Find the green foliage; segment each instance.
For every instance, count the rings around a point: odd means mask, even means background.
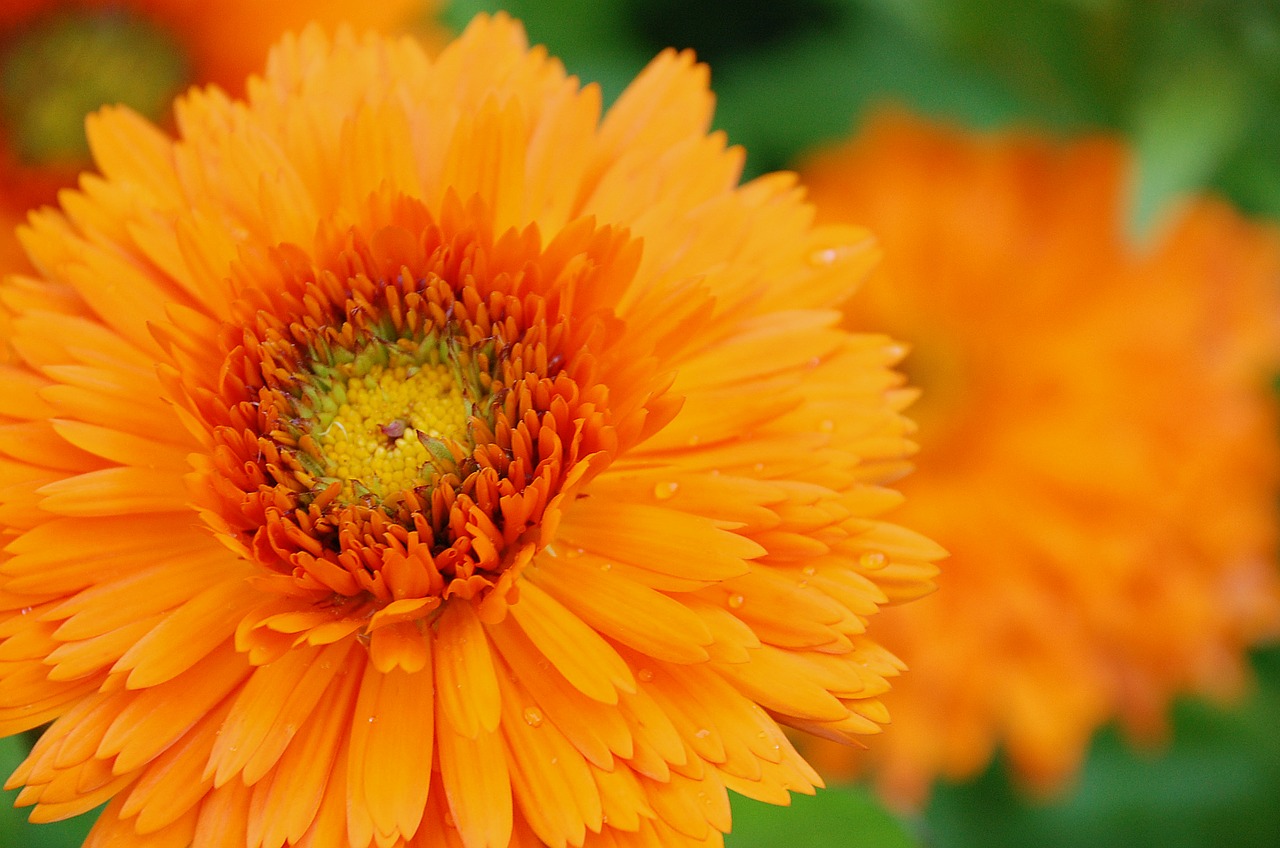
[[[82,844],[96,816],[92,814],[61,822],[43,825],[33,825],[27,822],[28,810],[13,807],[19,791],[15,790],[0,793],[0,848],[71,848]],[[25,734],[0,739],[0,778],[6,779],[26,756],[30,740]]]
[[[863,787],[843,786],[819,791],[815,796],[795,795],[789,807],[772,807],[734,796],[734,830],[726,840],[727,848],[859,848],[916,848],[919,843],[910,836],[904,824],[892,816]]]

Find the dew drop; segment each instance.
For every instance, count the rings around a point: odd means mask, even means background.
[[[612,570],[613,564],[609,562],[605,562],[600,565],[600,570],[605,572]]]
[[[706,728],[702,728],[695,732],[695,737],[699,739],[706,739],[710,734],[710,730]]]
[[[745,604],[745,597],[741,594],[733,594],[728,599],[728,606],[734,609],[739,609]]]
[[[860,557],[859,562],[862,567],[868,569],[873,570],[881,568],[886,565],[887,559],[885,555],[880,552],[872,551],[863,553]]]
[[[659,500],[670,500],[677,492],[680,485],[676,482],[673,481],[669,482],[662,482],[655,485],[653,492],[655,498]]]
[[[565,557],[571,559],[581,557],[584,553],[584,549],[580,547],[575,548],[569,548],[565,550],[564,555]]]
[[[835,248],[826,248],[811,252],[808,258],[809,263],[813,266],[821,267],[830,265],[837,261],[840,255],[840,251]]]
[[[523,711],[523,717],[525,722],[530,726],[536,728],[541,726],[543,722],[543,717],[540,711],[534,707],[526,707]]]
[[[446,826],[452,828],[456,828],[456,823],[452,815],[451,811],[446,809],[444,817],[444,821]]]
[[[802,568],[802,574],[807,577],[812,577],[816,575],[817,571],[816,566],[810,565]]]
[[[700,436],[696,435],[693,435],[688,438],[687,443],[690,446],[695,446],[699,444],[701,440]]]
[[[653,680],[654,676],[654,672],[650,669],[646,668],[642,668],[637,673],[638,679],[643,682],[649,682]]]
[[[819,424],[819,431],[825,433],[830,433],[834,431],[835,427],[835,422],[830,419],[824,419]]]
[[[753,470],[757,472],[763,472],[765,468],[765,464],[762,462],[758,462],[753,465]]]

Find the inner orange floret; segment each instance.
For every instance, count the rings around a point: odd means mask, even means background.
[[[561,273],[588,279],[607,265],[575,261],[574,247],[542,255],[533,239],[511,243],[534,250],[502,257],[504,270],[468,232],[451,241],[429,226],[416,243],[420,256],[383,261],[357,237],[317,269],[301,254],[287,251],[248,272],[220,336],[221,366],[213,380],[186,388],[193,412],[207,424],[214,448],[192,481],[211,526],[266,570],[258,586],[315,610],[330,610],[347,622],[422,619],[452,596],[482,602],[481,615],[503,616],[519,573],[551,538],[561,506],[604,466],[620,442],[592,346],[605,337],[603,312],[572,321],[555,300],[530,285]],[[626,235],[577,230],[589,247],[626,245]]]

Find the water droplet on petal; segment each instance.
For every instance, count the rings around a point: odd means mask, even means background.
[[[655,498],[659,500],[668,500],[673,497],[679,489],[679,483],[672,481],[670,482],[662,482],[655,485],[653,492]]]
[[[710,734],[710,730],[706,728],[702,728],[695,732],[695,737],[699,739],[706,739]]]
[[[728,606],[734,609],[739,609],[745,604],[745,597],[741,594],[733,594],[728,599]]]
[[[813,266],[825,266],[833,264],[840,257],[840,251],[835,248],[826,248],[811,252],[808,258],[809,263]]]
[[[637,673],[638,679],[643,682],[649,682],[653,680],[654,676],[654,672],[650,669],[646,668],[642,668]]]
[[[535,728],[540,727],[543,722],[543,717],[540,711],[534,707],[526,707],[523,711],[523,717],[525,722],[530,726]]]
[[[884,567],[888,561],[884,553],[872,551],[863,553],[859,559],[860,565],[864,568],[872,570],[878,569]]]
[[[816,566],[810,565],[802,568],[802,574],[807,577],[811,577],[817,574],[817,570]]]
[[[834,431],[835,427],[835,422],[830,419],[824,419],[819,424],[819,431],[825,433],[830,433]]]
[[[605,562],[600,565],[600,570],[605,572],[612,570],[613,564],[609,562]]]

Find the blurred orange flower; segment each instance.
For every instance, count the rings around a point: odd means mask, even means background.
[[[246,77],[261,66],[269,46],[285,32],[315,21],[330,27],[344,20],[359,28],[401,29],[426,17],[438,4],[432,0],[388,0],[384,2],[353,3],[345,0],[73,0],[6,0],[0,7],[0,269],[16,268],[22,254],[11,233],[30,208],[54,201],[57,189],[72,184],[77,173],[91,165],[83,130],[84,115],[105,104],[123,103],[154,120],[164,120],[173,97],[192,84],[215,84],[238,96]]]
[[[887,259],[847,314],[849,327],[888,332],[912,345],[905,368],[924,396],[912,410],[920,428],[920,467],[902,486],[908,500],[900,519],[929,533],[951,552],[934,597],[885,616],[885,642],[911,669],[888,701],[894,727],[873,745],[881,785],[899,803],[920,802],[934,776],[963,779],[982,770],[1002,745],[1019,775],[1039,787],[1053,787],[1076,768],[1093,730],[1115,716],[1140,736],[1158,735],[1168,702],[1177,692],[1230,693],[1242,682],[1242,649],[1277,621],[1276,527],[1277,415],[1267,381],[1278,352],[1280,250],[1274,230],[1246,222],[1220,203],[1200,200],[1182,210],[1149,247],[1134,247],[1123,234],[1129,159],[1117,143],[1097,138],[1062,146],[1027,135],[980,137],[894,114],[880,117],[855,141],[813,157],[802,169],[823,220],[865,223],[881,238]],[[827,750],[820,761],[833,768],[851,764],[845,755]]]
[[[879,517],[901,499],[881,483],[901,474],[910,445],[893,342],[839,329],[839,307],[875,259],[864,230],[811,226],[812,212],[787,174],[738,185],[743,155],[709,129],[708,73],[687,54],[661,54],[602,118],[598,88],[582,88],[506,17],[481,18],[433,61],[414,42],[306,34],[282,42],[244,104],[210,89],[178,101],[176,143],[129,111],[110,108],[89,123],[101,177],[34,217],[23,237],[41,277],[11,277],[4,289],[20,364],[3,368],[0,515],[9,538],[0,582],[0,734],[53,722],[11,780],[40,821],[108,804],[88,845],[714,845],[730,824],[726,788],[779,804],[819,783],[776,722],[843,738],[877,732],[895,660],[864,633],[879,605],[928,592],[937,546]]]

